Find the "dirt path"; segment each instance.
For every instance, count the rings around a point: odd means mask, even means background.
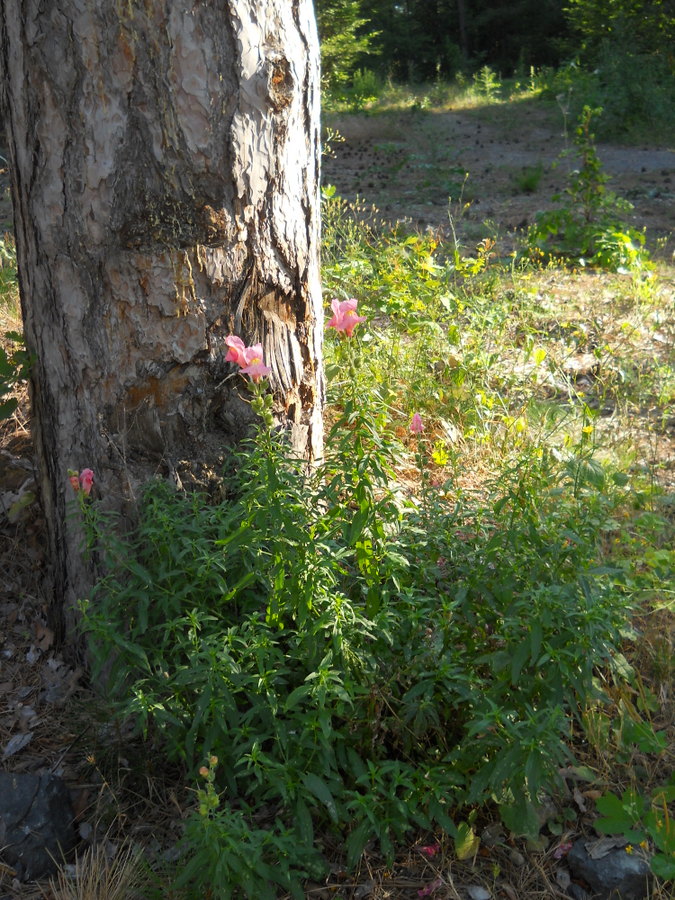
[[[345,140],[331,142],[332,155],[323,160],[323,182],[335,185],[339,194],[352,200],[357,195],[376,206],[389,219],[408,219],[420,227],[447,227],[449,206],[467,241],[498,234],[501,252],[508,252],[538,211],[553,207],[552,195],[563,189],[573,160],[559,156],[571,142],[573,126],[568,122],[566,139],[561,111],[522,103],[455,112],[412,111],[372,115],[356,114],[326,120]],[[597,152],[607,174],[612,177],[607,187],[634,205],[629,223],[640,229],[646,226],[649,246],[660,258],[672,260],[675,226],[675,151],[651,146],[629,147],[599,143]],[[471,205],[460,215],[462,199]]]

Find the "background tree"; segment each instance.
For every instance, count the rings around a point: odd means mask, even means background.
[[[231,445],[245,434],[252,418],[245,379],[225,360],[224,338],[231,333],[263,345],[278,421],[285,424],[294,450],[310,459],[322,453],[321,305],[318,266],[318,44],[310,0],[232,0],[225,4],[75,2],[41,4],[31,0],[2,0],[0,7],[0,77],[12,173],[17,248],[26,345],[35,358],[32,375],[33,428],[52,567],[49,596],[52,624],[61,638],[71,623],[73,604],[87,593],[95,576],[92,563],[83,558],[77,518],[68,515],[68,469],[94,469],[94,491],[107,507],[133,517],[138,484],[156,473],[184,482],[206,483]]]
[[[368,64],[396,78],[406,80],[430,80],[437,76],[452,77],[462,68],[476,68],[487,63],[506,76],[518,69],[531,66],[557,65],[560,61],[564,38],[567,32],[562,0],[477,0],[469,5],[463,0],[407,0],[401,3],[390,0],[362,0],[361,10],[371,23],[371,28],[379,32],[378,45],[382,50],[378,61],[372,56]]]
[[[583,52],[593,58],[603,43],[609,43],[630,49],[631,53],[663,54],[670,57],[671,66],[673,62],[673,47],[675,43],[675,8],[671,0],[568,0],[565,11],[571,26],[581,38]]]
[[[334,85],[346,80],[355,69],[362,58],[373,49],[373,40],[378,36],[371,31],[369,20],[363,16],[360,0],[315,0],[315,4],[321,49],[321,65],[323,82],[328,85]]]

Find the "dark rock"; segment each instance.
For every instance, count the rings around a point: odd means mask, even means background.
[[[64,782],[59,778],[49,775],[12,774],[0,772],[0,856],[5,863],[13,868],[21,881],[35,880],[52,873],[65,854],[74,846],[76,839],[70,793]]]
[[[589,895],[585,890],[575,883],[571,883],[568,887],[566,892],[568,896],[572,898],[572,900],[589,900]]]
[[[626,852],[627,842],[621,842],[622,846],[613,848],[595,858],[593,846],[602,842],[583,838],[576,841],[567,856],[567,860],[571,873],[588,884],[593,900],[642,900],[648,896],[649,884],[651,873],[648,861],[638,854]]]

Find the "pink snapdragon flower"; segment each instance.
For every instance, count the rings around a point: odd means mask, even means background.
[[[344,332],[348,337],[352,336],[354,328],[358,323],[366,320],[366,316],[358,316],[356,310],[358,301],[355,299],[349,299],[342,301],[333,298],[331,305],[334,314],[330,321],[327,323],[327,327],[335,328],[339,332]]]
[[[225,338],[225,342],[229,349],[225,359],[226,362],[233,362],[242,367],[247,365],[246,354],[246,348],[242,339],[237,336],[232,335]]]
[[[79,475],[71,471],[69,475],[69,481],[74,491],[77,492],[81,489],[86,497],[90,494],[94,481],[94,474],[93,470],[85,467]]]
[[[268,375],[272,370],[263,363],[263,349],[260,343],[247,347],[238,336],[231,335],[225,338],[225,343],[230,347],[225,358],[225,362],[233,362],[240,366],[242,373],[249,375],[254,383],[259,382],[261,378]]]
[[[420,415],[417,411],[413,416],[409,428],[410,432],[414,434],[421,434],[424,430],[424,425]]]
[[[246,366],[241,368],[242,373],[250,375],[251,379],[255,383],[259,382],[261,377],[264,377],[271,373],[271,369],[263,363],[263,352],[261,344],[257,344],[245,349],[246,362]]]
[[[89,468],[84,468],[80,474],[80,484],[84,494],[88,496],[90,494],[94,481],[94,472]]]

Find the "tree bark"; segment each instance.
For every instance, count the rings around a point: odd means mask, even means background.
[[[17,251],[26,343],[35,359],[32,376],[33,427],[52,566],[51,617],[59,637],[69,634],[77,601],[88,593],[96,574],[82,556],[80,527],[68,511],[68,469],[93,468],[97,501],[132,518],[139,484],[155,473],[204,483],[251,424],[246,381],[224,358],[228,333],[263,345],[278,421],[287,427],[293,450],[311,461],[321,454],[323,377],[321,364],[322,316],[318,264],[319,73],[318,46],[310,0],[234,0],[196,3],[111,0],[0,0],[0,76],[12,171]]]

